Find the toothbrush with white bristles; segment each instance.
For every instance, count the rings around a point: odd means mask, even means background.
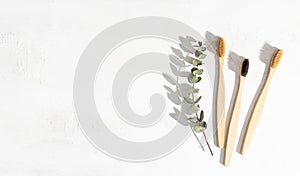
[[[245,78],[248,72],[249,64],[249,60],[232,52],[230,52],[228,59],[228,64],[229,68],[235,72],[235,83],[233,92],[229,108],[227,115],[226,123],[225,138],[224,147],[221,152],[220,162],[226,166],[228,166],[230,162],[234,148],[239,119],[241,102],[243,86]]]
[[[247,115],[240,137],[237,149],[237,152],[244,154],[248,148],[255,131],[262,112],[265,102],[268,89],[270,82],[275,70],[279,63],[281,59],[282,55],[282,50],[272,46],[267,43],[265,43],[261,49],[259,59],[266,64],[264,74],[259,87],[254,98],[248,111]]]

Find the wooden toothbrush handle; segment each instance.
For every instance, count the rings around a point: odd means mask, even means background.
[[[267,70],[266,70],[264,75],[265,79],[263,79],[261,84],[253,100],[247,115],[243,128],[241,133],[237,150],[238,153],[244,154],[247,150],[249,146],[254,134],[263,110],[269,85],[275,69],[271,68]]]
[[[238,125],[240,111],[241,99],[242,90],[244,82],[245,77],[241,76],[240,77],[240,83],[238,80],[237,86],[234,90],[234,92],[229,109],[228,116],[227,115],[226,130],[224,147],[221,154],[221,163],[225,165],[226,166],[228,166],[230,162],[234,148],[234,147]]]
[[[225,90],[224,84],[223,67],[223,62],[220,62],[219,79],[219,84],[217,94],[217,98],[216,117],[216,132],[217,144],[216,144],[219,148],[223,148],[224,146],[225,125],[225,94],[224,90]]]

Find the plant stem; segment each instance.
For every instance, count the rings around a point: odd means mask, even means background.
[[[213,156],[213,153],[211,148],[208,142],[206,135],[204,131],[202,131],[203,135],[204,135],[205,141],[209,149],[212,156]],[[193,101],[195,101],[194,98],[194,93],[192,93],[192,97]],[[197,119],[199,119],[197,111],[195,114],[196,114]],[[195,84],[194,82],[192,86],[193,88],[194,89]],[[200,48],[199,46],[198,50]],[[195,105],[195,103],[192,104]],[[197,67],[198,69],[198,64]]]
[[[213,153],[211,148],[207,140],[207,138],[205,132],[203,130],[202,134],[203,132],[204,137],[209,149],[212,156],[213,156]]]
[[[193,127],[190,127],[195,137],[199,143],[203,151],[205,151],[205,150],[202,144],[197,136],[192,128]]]
[[[200,140],[196,134],[195,133],[193,129],[191,128],[193,127],[190,127],[195,137],[199,143],[203,151],[205,151],[205,150]],[[192,96],[194,102],[194,95],[192,92]],[[195,85],[194,82],[192,86],[194,90],[194,85]],[[178,81],[178,75],[177,77],[177,83]],[[187,56],[190,54],[185,55]],[[179,68],[181,68],[180,66]]]
[[[209,149],[212,156],[213,156],[213,153],[211,148],[209,144],[206,136],[204,131],[201,133],[203,133],[205,140],[206,143]],[[196,112],[197,120],[199,118],[197,113]]]

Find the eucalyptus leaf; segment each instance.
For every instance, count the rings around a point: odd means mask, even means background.
[[[191,70],[191,74],[192,72],[195,76],[194,72],[199,69],[197,67],[193,67]]]
[[[184,99],[187,103],[192,104],[194,103],[193,99],[188,97],[185,97]]]
[[[197,75],[201,75],[203,73],[203,69],[200,69],[196,70],[192,73],[196,75],[197,73]]]
[[[171,62],[181,67],[185,67],[185,65],[184,61],[180,60],[177,56],[171,54],[170,56],[169,54],[169,58]]]
[[[201,63],[201,61],[197,59],[194,59],[192,64],[195,66],[196,66],[200,65],[198,64]]]
[[[197,78],[195,75],[191,74],[188,76],[188,82],[193,83],[195,82],[195,78]]]
[[[204,54],[200,54],[199,58],[202,59],[203,59],[208,55]]]
[[[196,104],[197,103],[201,100],[202,96],[199,96],[195,101],[194,103]]]
[[[201,109],[200,118],[200,119],[198,120],[203,121],[204,117],[204,111],[202,110]]]
[[[165,79],[170,83],[173,85],[176,85],[176,80],[171,76],[165,73],[162,74]]]
[[[201,52],[198,50],[195,51],[195,56],[198,57],[201,55]]]
[[[197,77],[195,81],[195,83],[196,83],[200,82],[202,78],[201,77]]]
[[[198,48],[202,51],[205,51],[206,49],[206,47],[202,46]]]
[[[195,89],[191,88],[187,90],[189,94],[194,93],[198,93],[199,91],[199,89],[197,89],[193,88]]]
[[[172,50],[174,54],[178,56],[178,57],[183,59],[184,57],[182,52],[178,49],[171,47]]]
[[[204,128],[204,131],[207,127],[207,125],[205,121],[202,121],[198,123],[198,122],[196,123],[200,124],[198,125]]]
[[[203,130],[207,129],[199,125],[195,125],[193,128],[195,132],[199,133],[205,131]]]
[[[194,105],[193,105],[191,106],[190,106],[189,110],[191,113],[195,113],[199,111],[200,109],[200,108]]]
[[[199,82],[199,78],[201,78],[194,75],[193,76],[193,80],[195,83]]]

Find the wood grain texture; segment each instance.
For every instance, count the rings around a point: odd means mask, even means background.
[[[238,122],[240,113],[240,109],[242,93],[243,86],[245,77],[241,76],[237,76],[235,84],[235,87],[233,91],[233,95],[231,101],[228,113],[226,124],[226,129],[224,147],[221,152],[221,155],[220,162],[226,166],[227,166],[231,163],[230,162],[234,148],[234,147],[236,136],[238,126]]]
[[[224,58],[218,58],[219,60],[218,64],[219,68],[218,77],[218,81],[216,85],[216,93],[217,93],[215,98],[216,103],[215,104],[216,106],[214,110],[215,110],[215,114],[214,118],[215,124],[214,122],[215,134],[215,139],[214,141],[216,146],[220,148],[222,148],[224,147],[224,143],[225,123],[225,94],[224,89],[225,91],[224,82],[223,70],[224,64]]]
[[[237,152],[241,154],[244,154],[247,150],[249,146],[254,134],[263,110],[269,85],[275,69],[270,67],[266,67],[265,72],[263,78],[254,98],[248,111],[246,119],[244,123],[242,131],[240,136],[239,143],[237,148]]]

